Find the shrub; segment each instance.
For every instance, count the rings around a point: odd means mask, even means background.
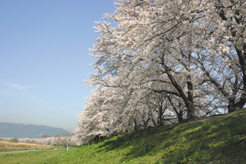
[[[19,142],[18,138],[15,137],[15,138],[10,139],[9,142]]]
[[[36,141],[35,140],[31,140],[30,143],[36,143]]]
[[[45,134],[43,134],[41,138],[45,138],[50,137],[49,135]]]

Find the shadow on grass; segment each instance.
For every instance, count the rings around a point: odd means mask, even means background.
[[[156,163],[207,163],[211,161],[218,163],[246,163],[246,118],[245,109],[232,115],[219,116],[205,122],[189,122],[180,124],[173,128],[166,126],[144,129],[146,130],[138,130],[129,134],[118,136],[117,138],[106,141],[100,146],[98,151],[125,150],[120,162],[127,162],[135,158],[146,156],[154,156],[157,154],[160,156]]]

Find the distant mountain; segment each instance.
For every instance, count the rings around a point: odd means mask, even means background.
[[[43,134],[48,134],[46,135],[53,136],[59,134],[64,134],[67,132],[66,130],[61,128],[56,128],[47,126],[39,125],[23,124],[7,123],[3,122],[1,123],[0,124],[0,138],[3,137],[8,137],[12,138],[16,137],[19,138],[41,138]]]

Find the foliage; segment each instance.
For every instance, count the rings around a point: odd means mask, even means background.
[[[71,145],[75,145],[75,142],[73,140],[74,137],[70,136],[65,136],[63,137],[55,137],[54,141],[55,139],[54,144],[56,145],[60,145],[64,146]]]
[[[19,142],[26,143],[35,143],[43,145],[61,145],[66,146],[67,144],[72,145],[76,145],[77,139],[75,136],[65,136],[59,135],[55,137],[50,137],[34,139],[24,138],[19,139]]]
[[[35,140],[31,140],[30,143],[36,143],[36,141]]]
[[[43,134],[41,138],[45,138],[50,137],[49,135],[45,134]]]
[[[98,60],[94,64],[96,73],[90,73],[91,77],[88,81],[88,87],[94,86],[95,88],[78,119],[76,134],[80,142],[77,144],[85,144],[96,138],[107,137],[129,131],[166,124],[168,122],[174,123],[214,114],[232,112],[243,107],[246,102],[246,34],[245,30],[246,22],[246,4],[244,0],[158,0],[119,0],[115,2],[116,12],[105,14],[105,19],[110,20],[96,22],[96,32],[100,33],[92,50],[90,54]]]
[[[31,142],[28,138],[25,142],[26,143],[30,143]]]
[[[135,131],[131,133],[117,136],[97,143],[85,145],[80,147],[71,147],[68,152],[66,152],[43,162],[48,163],[126,163],[175,163],[184,163],[188,164],[195,163],[205,164],[210,163],[219,163],[223,164],[232,163],[246,163],[246,109],[234,113],[218,116],[208,117],[187,122],[175,125],[176,126],[169,125],[149,128]]]
[[[19,142],[19,139],[15,137],[16,138],[13,138],[7,141],[12,142]]]

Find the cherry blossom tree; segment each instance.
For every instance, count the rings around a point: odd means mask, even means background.
[[[90,54],[98,60],[93,64],[98,73],[91,73],[91,78],[88,82],[88,87],[95,86],[94,93],[89,97],[84,109],[79,118],[76,134],[85,143],[99,135],[107,136],[124,129],[128,130],[142,128],[152,125],[163,125],[167,115],[171,119],[175,116],[180,123],[185,119],[192,119],[198,116],[205,116],[227,108],[230,113],[243,107],[246,101],[246,26],[245,22],[246,14],[246,4],[245,0],[147,0],[118,0],[115,4],[116,12],[105,14],[105,18],[115,22],[115,26],[105,21],[96,22],[97,26],[95,28],[100,35]]]
[[[210,2],[210,12],[208,21],[207,30],[204,35],[207,40],[210,40],[211,43],[207,42],[206,49],[212,55],[204,57],[198,59],[202,69],[211,82],[224,97],[228,103],[228,111],[232,112],[243,107],[246,101],[246,79],[245,75],[246,59],[246,29],[245,31],[246,23],[245,19],[246,17],[246,2],[242,0],[230,0],[220,1],[218,0],[214,3]],[[218,73],[214,74],[211,68],[209,68],[207,63],[206,63],[209,59],[214,60],[213,67],[217,69]],[[214,62],[215,63],[221,66],[215,66]],[[208,62],[212,65],[211,61]]]
[[[177,92],[172,92],[168,90],[163,90],[158,92],[172,93],[182,98],[187,108],[187,118],[190,119],[195,116],[195,110],[193,96],[192,67],[191,62],[190,62],[192,53],[191,48],[191,34],[187,35],[183,34],[183,30],[186,29],[186,33],[191,33],[192,25],[187,25],[182,31],[175,26],[185,24],[174,16],[173,19],[169,19],[170,13],[163,13],[163,5],[167,8],[170,6],[178,9],[170,11],[178,11],[181,6],[177,7],[176,3],[169,2],[168,4],[148,1],[139,1],[139,4],[134,6],[137,1],[119,1],[122,3],[116,3],[117,9],[116,14],[106,14],[107,18],[111,18],[118,23],[115,28],[111,27],[109,23],[103,22],[99,22],[96,29],[103,34],[98,38],[98,42],[92,51],[95,57],[100,59],[94,64],[98,67],[104,65],[104,75],[118,74],[119,78],[130,79],[130,83],[128,85],[140,84],[140,81],[148,79],[146,75],[150,73],[152,77],[158,75],[165,74],[168,80],[163,83],[170,83]],[[123,82],[125,80],[119,80]]]

